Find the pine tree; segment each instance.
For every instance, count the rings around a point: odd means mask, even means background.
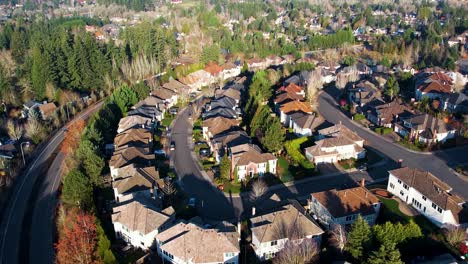
[[[222,179],[231,180],[231,161],[228,156],[227,153],[225,153],[220,163],[220,176]]]
[[[68,205],[73,206],[77,206],[83,209],[88,209],[93,203],[92,199],[92,194],[93,190],[88,178],[81,172],[76,169],[71,171],[65,176],[63,181],[62,198],[63,202]]]
[[[399,251],[396,247],[394,243],[390,243],[386,244],[382,244],[377,251],[375,251],[371,252],[370,256],[367,261],[366,263],[371,264],[403,264],[403,261],[401,261],[401,256]]]
[[[353,258],[357,260],[363,260],[365,250],[371,240],[371,230],[369,225],[367,221],[365,220],[359,215],[357,219],[351,226],[351,230],[348,235],[348,240],[346,245],[345,250],[350,253]]]
[[[282,149],[285,138],[285,132],[278,118],[274,117],[271,121],[267,128],[264,136],[262,140],[262,143],[269,152],[277,152],[281,150]]]

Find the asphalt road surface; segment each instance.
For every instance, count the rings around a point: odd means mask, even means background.
[[[53,237],[55,209],[57,204],[57,191],[60,184],[60,179],[61,162],[63,159],[63,155],[59,153],[55,158],[56,152],[64,137],[65,127],[57,131],[47,144],[37,156],[29,165],[25,173],[19,175],[1,220],[0,233],[0,263],[4,264],[25,263],[41,263],[49,264],[54,262]],[[85,119],[99,109],[103,102],[99,102],[74,119],[84,118]],[[49,165],[53,157],[55,159],[49,167]],[[47,170],[47,174],[42,172]]]

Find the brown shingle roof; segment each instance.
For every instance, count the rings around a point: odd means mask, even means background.
[[[419,83],[418,88],[421,92],[428,93],[450,93],[452,90],[451,86],[453,85],[452,79],[447,75],[444,73],[440,72],[436,72],[419,81],[417,82]]]
[[[465,202],[461,196],[451,193],[452,188],[447,184],[429,172],[410,168],[405,167],[397,169],[388,172],[409,186],[414,188],[440,207],[446,210],[450,210],[458,223],[463,223],[468,221],[468,211],[462,207]]]
[[[287,114],[293,112],[299,112],[308,113],[312,113],[312,109],[310,105],[310,104],[304,102],[296,101],[291,101],[280,106],[280,111]]]
[[[364,140],[360,137],[354,132],[342,124],[336,124],[334,126],[319,130],[318,133],[326,137],[345,137],[353,141],[362,141]]]
[[[277,92],[281,92],[296,93],[300,93],[304,92],[304,88],[293,83],[291,83],[286,86],[283,86],[278,89]]]
[[[131,163],[145,164],[146,165],[151,163],[154,159],[154,154],[149,154],[149,148],[128,147],[122,150],[116,151],[109,161],[109,167],[119,168],[123,166],[127,165]]]
[[[223,68],[216,64],[211,62],[212,63],[207,64],[205,68],[205,71],[211,74],[211,75],[216,76],[218,75],[222,72]]]
[[[237,146],[231,147],[231,155],[235,165],[242,166],[248,165],[250,163],[256,163],[254,164],[265,163],[271,160],[276,160],[276,157],[270,153],[262,153],[260,149],[256,145],[248,144],[243,144]]]
[[[153,90],[151,93],[151,95],[161,99],[163,100],[167,100],[173,98],[171,97],[177,94],[171,90],[163,88],[158,88],[160,89]]]
[[[213,135],[213,136],[230,130],[235,127],[239,126],[239,121],[234,119],[231,119],[223,117],[212,117],[214,118],[210,118],[203,121],[203,127],[207,127],[209,132]]]
[[[292,116],[292,120],[295,124],[303,129],[307,128],[312,129],[316,128],[322,121],[322,120],[315,115],[313,114],[307,114],[299,113],[299,114],[293,117]]]
[[[317,200],[320,204],[328,210],[333,217],[337,218],[356,214],[367,215],[375,213],[374,206],[372,205],[379,203],[378,198],[365,188],[361,187],[349,188],[351,189],[338,190],[334,189],[321,192],[313,193],[311,195],[312,198]]]
[[[129,169],[130,174],[119,173],[119,177],[116,177],[112,183],[113,187],[117,189],[119,194],[123,194],[133,192],[155,188],[157,184],[160,188],[164,186],[164,182],[159,178],[159,172],[153,166],[142,168],[135,167],[132,163]]]
[[[38,106],[38,108],[43,118],[46,118],[55,111],[57,107],[56,106],[53,102],[48,103],[44,104]]]
[[[411,113],[413,112],[411,108],[410,108],[406,105],[401,103],[396,100],[392,101],[392,102],[385,104],[374,107],[376,108],[374,109],[380,113],[379,117],[382,119],[382,123],[384,124],[388,124],[392,123],[392,122],[396,116],[400,116],[405,113]]]
[[[188,86],[176,80],[170,80],[170,81],[164,84],[163,83],[163,88],[165,88],[173,91],[177,93],[181,93],[186,91],[190,89]]]
[[[306,214],[303,208],[296,202],[294,201],[289,204],[275,210],[274,212],[254,217],[250,219],[252,225],[251,229],[253,234],[259,241],[261,243],[287,238],[294,240],[304,238],[308,236],[322,235],[324,232],[315,222],[310,216]]]
[[[184,262],[199,263],[224,263],[224,253],[240,253],[239,242],[239,234],[236,232],[225,232],[214,229],[204,229],[192,223],[179,222],[179,223],[157,235],[156,238],[161,244],[161,249],[176,257]]]
[[[171,207],[159,212],[154,208],[150,206],[146,206],[138,201],[132,201],[132,202],[114,207],[113,209],[112,222],[117,222],[122,224],[132,231],[137,231],[145,235],[155,230],[160,230],[166,228],[171,223],[170,218],[174,213],[174,209]]]
[[[117,151],[123,147],[131,146],[148,147],[150,143],[152,140],[152,135],[150,131],[144,128],[131,128],[117,135],[114,139],[114,146]]]
[[[287,103],[293,101],[302,101],[304,100],[304,96],[300,95],[300,94],[288,92],[284,92],[276,96],[275,100],[273,101],[277,104],[282,104]]]
[[[238,90],[233,88],[229,88],[225,90],[223,90],[222,95],[233,99],[237,101],[239,101],[241,97],[241,92]]]
[[[131,128],[140,127],[143,125],[148,126],[152,125],[152,120],[149,118],[137,115],[133,115],[131,116],[127,116],[123,118],[121,118],[118,125],[118,130],[116,130],[120,133],[127,130]]]

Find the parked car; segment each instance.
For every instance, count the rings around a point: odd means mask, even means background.
[[[176,115],[178,112],[178,108],[176,107],[174,107],[169,110],[169,111],[172,115]]]
[[[189,199],[188,206],[193,207],[197,206],[196,205],[196,198],[193,197]]]
[[[166,152],[162,149],[158,149],[154,151],[154,153],[155,155],[166,156]]]
[[[210,156],[210,149],[208,148],[201,148],[199,151],[199,155],[202,156],[206,157]]]
[[[206,142],[202,141],[198,141],[194,143],[196,144],[194,145],[198,145],[196,146],[206,144]]]
[[[191,92],[193,93],[190,93],[190,98],[195,98],[197,94],[195,92]]]
[[[170,146],[170,150],[175,150],[175,142],[173,141],[171,141]]]

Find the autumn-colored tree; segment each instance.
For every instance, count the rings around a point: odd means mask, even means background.
[[[75,121],[68,127],[68,129],[65,133],[65,134],[63,142],[61,146],[61,151],[67,154],[73,152],[78,146],[79,140],[83,131],[84,131],[85,126],[85,122],[83,119],[79,119]]]
[[[74,264],[81,263],[79,264],[99,263],[98,259],[96,255],[97,233],[96,229],[95,218],[93,215],[80,211],[70,210],[67,214],[65,223],[58,242],[55,246],[57,251],[56,259],[56,263],[63,264]]]

